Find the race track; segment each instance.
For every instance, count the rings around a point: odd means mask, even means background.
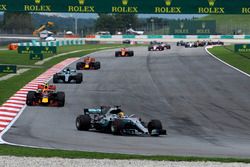
[[[66,103],[64,108],[42,107],[27,107],[21,116],[10,130],[3,136],[4,140],[11,143],[34,146],[62,149],[106,152],[146,154],[214,156],[227,156],[250,157],[250,78],[221,63],[208,55],[203,48],[185,48],[172,45],[172,49],[161,52],[148,52],[146,47],[134,48],[135,56],[126,58],[114,58],[114,49],[90,54],[102,62],[101,69],[97,71],[83,71],[84,80],[83,84],[57,84],[58,90],[64,90],[66,94]],[[160,119],[168,131],[168,135],[159,137],[119,136],[95,132],[80,132],[75,129],[75,118],[83,112],[82,108],[94,107],[99,105],[120,105],[129,114],[135,114],[147,121],[151,119]]]

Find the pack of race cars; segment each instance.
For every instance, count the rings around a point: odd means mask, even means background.
[[[150,120],[147,124],[139,118],[134,115],[126,116],[119,106],[102,106],[95,108],[90,108],[84,109],[84,113],[76,117],[75,121],[76,129],[80,131],[97,131],[111,133],[115,135],[141,135],[158,136],[167,134],[166,130],[162,128],[162,124],[160,120]],[[63,107],[65,103],[65,92],[56,90],[56,85],[50,85],[49,83],[39,84],[36,90],[28,92],[26,99],[27,106],[46,106]],[[92,57],[87,56],[82,60],[76,63],[75,69],[67,67],[61,71],[54,74],[52,80],[54,84],[65,83],[69,84],[72,83],[80,84],[83,80],[83,76],[82,73],[76,70],[97,70],[101,68],[101,62]],[[209,45],[224,45],[224,43],[220,41],[213,42],[209,41],[202,41],[190,42],[178,41],[176,45],[178,46],[193,47],[201,47]],[[148,47],[148,51],[161,51],[171,49],[171,45],[162,42],[152,41]],[[134,57],[134,51],[126,48],[122,48],[115,52],[115,57]]]
[[[224,42],[217,40],[219,41],[205,40],[202,41],[198,40],[193,42],[187,41],[189,42],[184,42],[182,39],[180,42],[179,40],[176,44],[176,46],[184,46],[186,48],[193,48],[202,47],[210,45],[224,45]]]
[[[114,135],[145,135],[152,136],[167,135],[166,130],[162,128],[162,123],[158,120],[153,120],[149,121],[147,125],[139,118],[133,115],[129,116],[125,115],[122,111],[119,106],[107,107],[102,106],[94,109],[84,109],[84,113],[76,118],[75,125],[76,123],[76,129],[80,131],[85,130],[83,131],[93,130],[103,132],[111,133]],[[46,83],[38,85],[37,89],[33,91],[29,91],[26,97],[26,106],[39,106],[62,107],[65,105],[65,93],[62,91],[57,91],[57,88],[55,84],[78,84],[82,83],[83,79],[82,73],[76,70],[97,70],[101,68],[101,63],[94,58],[87,56],[81,61],[77,62],[75,67],[76,69],[68,67],[65,68],[61,71],[54,74],[52,80],[53,84]],[[134,52],[126,48],[122,48],[118,51],[115,51],[115,57],[130,57],[134,56]]]

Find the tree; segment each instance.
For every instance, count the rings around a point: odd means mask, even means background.
[[[32,22],[31,15],[28,13],[10,12],[6,12],[4,13],[3,24],[3,29],[9,33],[32,33],[34,29]]]
[[[99,17],[96,22],[96,30],[99,31],[108,31],[112,33],[110,34],[115,34],[115,32],[120,31],[124,32],[129,28],[134,28],[138,26],[139,25],[139,21],[137,15],[133,14],[99,14]]]
[[[96,22],[96,31],[108,31],[112,33],[112,34],[115,33],[116,29],[115,31],[116,27],[116,24],[114,16],[109,14],[99,14],[99,17]]]

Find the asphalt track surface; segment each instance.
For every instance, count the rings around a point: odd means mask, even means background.
[[[114,50],[104,51],[91,54],[101,62],[101,69],[97,71],[83,71],[84,80],[83,84],[57,84],[58,89],[66,92],[66,103],[64,108],[42,107],[27,107],[13,126],[2,138],[6,141],[12,143],[33,146],[62,149],[120,153],[170,155],[223,156],[250,157],[250,78],[227,66],[208,55],[203,48],[186,48],[173,46],[171,50],[156,52],[148,52],[146,47],[134,48],[135,57],[114,58]],[[77,131],[75,127],[75,118],[83,112],[82,108],[94,107],[100,105],[122,105],[123,110],[130,114],[136,114],[146,121],[153,119],[160,119],[168,132],[168,136],[154,137],[126,136],[117,136],[96,132],[87,132]],[[75,63],[70,66],[75,67]]]

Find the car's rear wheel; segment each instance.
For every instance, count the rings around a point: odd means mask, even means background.
[[[76,69],[79,70],[83,69],[84,65],[84,63],[82,62],[78,62],[76,65]]]
[[[99,62],[95,62],[94,65],[94,69],[100,69],[101,67],[101,63]]]
[[[31,106],[32,106],[35,98],[35,93],[37,92],[33,91],[29,91],[26,98],[26,105]]]
[[[59,78],[57,74],[54,74],[53,77],[53,83],[58,83]]]
[[[114,135],[122,135],[123,133],[122,134],[123,126],[123,125],[121,121],[122,120],[116,119],[111,123],[111,128],[110,126],[111,130],[111,133]]]
[[[148,124],[148,130],[150,135],[153,136],[159,136],[160,134],[161,133],[154,133],[153,130],[157,130],[159,132],[162,130],[162,125],[160,120],[151,120]]]
[[[83,78],[82,73],[77,73],[76,78],[76,83],[81,83]]]
[[[56,99],[58,103],[58,107],[63,107],[65,103],[65,93],[63,92],[57,92],[57,94]]]
[[[120,56],[120,52],[118,51],[115,52],[115,57],[119,57]]]
[[[128,55],[131,57],[134,56],[134,52],[133,51],[129,51]]]
[[[76,119],[76,126],[77,130],[81,130],[80,131],[82,130],[87,131],[91,128],[91,119],[89,115],[79,115]]]

